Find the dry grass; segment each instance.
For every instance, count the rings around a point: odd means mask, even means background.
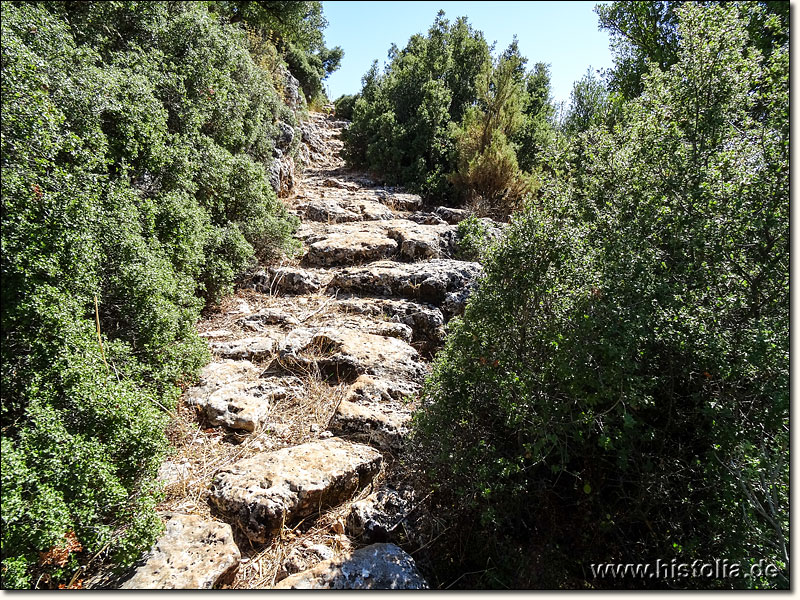
[[[210,486],[214,476],[219,470],[237,461],[261,452],[275,450],[317,439],[320,433],[326,429],[336,409],[347,392],[347,384],[331,385],[324,381],[318,371],[311,369],[299,374],[303,382],[303,395],[292,395],[273,403],[267,417],[253,433],[230,432],[222,427],[205,427],[195,408],[181,404],[167,428],[167,435],[175,451],[168,461],[179,469],[178,476],[165,487],[165,499],[157,508],[163,512],[178,512],[210,517],[211,512],[207,499]]]

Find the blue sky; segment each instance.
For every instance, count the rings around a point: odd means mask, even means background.
[[[463,2],[435,1],[393,2],[323,1],[323,13],[330,23],[325,31],[326,46],[331,47],[338,45],[346,51],[341,67],[325,81],[331,99],[360,90],[362,77],[375,58],[381,67],[385,63],[388,50],[393,42],[403,48],[412,34],[428,32],[440,7],[450,20],[466,15],[473,27],[482,31],[488,43],[497,42],[496,51],[502,51],[512,40],[514,33],[518,36],[521,53],[529,59],[528,67],[540,61],[551,64],[552,93],[556,101],[568,101],[574,81],[581,78],[590,66],[595,70],[609,68],[613,64],[608,34],[598,30],[598,20],[593,8],[597,2]]]

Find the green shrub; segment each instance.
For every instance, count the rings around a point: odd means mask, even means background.
[[[354,95],[343,95],[334,101],[335,111],[335,118],[343,120],[353,120],[353,112],[355,104],[360,95],[356,94]]]
[[[264,163],[272,158],[279,120],[295,125],[292,112],[282,105],[269,71],[254,63],[245,31],[209,14],[205,4],[151,2],[52,3],[4,3],[2,26],[2,362],[2,490],[2,587],[55,586],[68,580],[80,565],[106,546],[119,563],[129,563],[159,535],[160,520],[152,512],[159,495],[153,479],[167,447],[163,425],[180,392],[177,381],[194,375],[209,358],[207,347],[194,328],[205,300],[218,300],[249,265],[292,249],[291,234],[296,225],[269,185]],[[46,561],[49,551],[74,544],[64,565]]]
[[[487,539],[508,551],[524,548],[538,573],[550,573],[538,585],[626,585],[632,582],[588,579],[587,566],[594,562],[633,563],[723,557],[745,563],[763,558],[782,569],[774,580],[635,581],[632,585],[724,587],[785,587],[788,583],[788,259],[788,44],[774,46],[766,57],[756,50],[738,6],[686,5],[678,9],[680,40],[677,60],[667,72],[650,65],[641,96],[624,107],[625,128],[590,130],[592,144],[580,195],[569,176],[549,181],[542,200],[513,219],[508,233],[487,253],[485,278],[460,319],[451,323],[445,349],[437,356],[415,423],[416,456],[445,501],[454,503],[464,520],[479,514],[482,523],[471,541]],[[511,563],[482,543],[461,570],[485,570],[491,564],[494,585],[519,585]]]
[[[549,97],[549,77],[545,65],[539,64],[530,72],[525,72],[526,59],[520,56],[515,41],[493,67],[490,49],[481,32],[473,29],[463,17],[450,24],[441,11],[426,36],[414,35],[402,51],[393,46],[389,54],[391,61],[383,74],[379,74],[375,63],[362,80],[362,90],[352,106],[352,124],[345,134],[345,157],[351,165],[368,168],[390,183],[398,183],[435,200],[457,202],[480,199],[492,208],[502,204],[499,213],[508,213],[535,185],[529,174],[538,166],[541,154],[549,142],[553,111]],[[498,93],[497,83],[503,83],[503,90]],[[527,173],[518,167],[524,163]]]
[[[461,260],[474,261],[480,260],[484,255],[490,244],[489,234],[486,225],[476,218],[474,214],[470,214],[467,218],[458,223],[456,231],[457,237],[456,247],[457,249],[457,258]]]
[[[489,48],[482,34],[470,27],[464,17],[451,24],[441,11],[426,36],[414,35],[404,50],[393,48],[390,53],[391,63],[383,75],[378,74],[376,64],[363,78],[363,88],[353,110],[353,122],[345,137],[345,156],[351,164],[367,168],[378,173],[390,183],[400,183],[415,191],[434,197],[445,198],[455,195],[446,177],[455,167],[455,126],[476,97],[476,77],[490,60]]]

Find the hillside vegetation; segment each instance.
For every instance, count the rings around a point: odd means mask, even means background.
[[[788,586],[789,386],[789,188],[788,4],[773,3],[685,4],[677,2],[616,3],[595,9],[616,48],[616,67],[600,78],[591,72],[577,83],[563,121],[553,123],[545,65],[527,71],[514,45],[493,60],[481,34],[461,19],[450,25],[440,14],[427,36],[413,36],[403,50],[393,47],[385,71],[369,70],[361,93],[336,105],[352,109],[353,125],[346,140],[350,161],[433,196],[444,196],[512,215],[506,236],[484,253],[486,275],[462,317],[449,324],[446,347],[438,355],[416,416],[414,462],[436,493],[449,526],[440,546],[442,577],[468,587],[688,586],[781,587]],[[758,579],[592,580],[588,565],[602,562],[641,563],[726,558],[746,565],[763,559],[777,566],[778,577]]]
[[[296,154],[299,135],[287,148],[279,123],[294,127],[302,113],[288,105],[286,62],[307,61],[296,77],[309,94],[319,93],[321,77],[337,67],[342,49],[327,50],[321,41],[324,22],[319,2],[268,3],[230,2],[192,3],[148,2],[8,2],[3,5],[2,32],[2,363],[2,586],[15,587],[65,585],[79,564],[103,550],[124,564],[150,545],[162,528],[153,510],[158,497],[153,478],[167,448],[163,427],[183,385],[210,357],[194,326],[205,303],[218,301],[253,262],[294,250],[291,235],[296,225],[272,190],[266,166],[278,150]]]

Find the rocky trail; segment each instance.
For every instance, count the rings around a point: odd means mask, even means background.
[[[445,322],[461,312],[481,270],[479,263],[456,260],[457,224],[467,212],[443,207],[427,211],[418,196],[376,184],[363,175],[346,170],[339,154],[344,123],[314,112],[302,131],[307,168],[285,201],[303,223],[297,234],[304,247],[298,259],[256,271],[223,306],[198,325],[214,356],[196,385],[186,390],[168,433],[177,452],[160,469],[167,497],[158,510],[167,523],[164,535],[121,588],[428,588],[415,562],[415,551],[424,547],[434,533],[415,524],[424,499],[399,462],[411,414],[432,353],[442,344]]]

